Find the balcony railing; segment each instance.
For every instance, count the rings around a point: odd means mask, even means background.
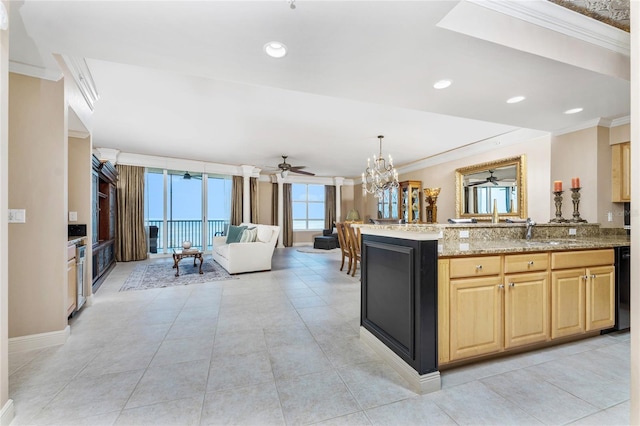
[[[183,241],[192,241],[192,247],[202,249],[202,220],[167,220],[167,251],[182,248]],[[212,246],[214,235],[223,235],[226,228],[229,224],[229,220],[207,220],[207,232],[206,245],[209,250]],[[155,226],[159,229],[156,243],[158,253],[165,252],[164,243],[164,237],[165,231],[163,228],[163,220],[146,220],[145,225],[148,230],[150,226]],[[150,246],[153,247],[153,241],[150,241]]]

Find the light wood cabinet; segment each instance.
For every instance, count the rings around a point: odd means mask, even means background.
[[[613,326],[615,322],[614,295],[615,295],[614,262],[613,250],[595,250],[587,252],[565,252],[552,254],[552,279],[551,306],[552,312],[551,325],[551,336],[555,338],[573,335],[595,330],[605,329]]]
[[[496,276],[450,280],[450,358],[455,360],[488,353],[496,352],[502,349],[503,311],[503,286],[501,276]]]
[[[443,364],[468,358],[506,351],[526,345],[545,343],[553,339],[580,334],[612,327],[615,321],[614,302],[615,287],[613,249],[566,252],[543,252],[506,255],[457,257],[438,260],[438,363]]]
[[[611,146],[612,152],[612,202],[631,202],[631,171],[630,142],[625,143],[617,144]]]
[[[549,316],[549,275],[546,270],[542,272],[534,272],[518,274],[505,275],[504,300],[504,349],[512,348],[527,344],[546,341],[550,339]]]

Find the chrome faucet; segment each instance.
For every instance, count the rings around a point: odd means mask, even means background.
[[[532,238],[532,234],[533,228],[536,224],[531,218],[527,218],[526,225],[527,226],[526,231],[526,237],[525,235],[526,240],[530,240]]]

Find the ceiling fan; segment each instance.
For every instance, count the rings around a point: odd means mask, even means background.
[[[289,172],[312,176],[316,175],[313,173],[301,170],[302,169],[306,168],[306,166],[293,166],[285,161],[288,156],[282,155],[283,161],[282,163],[278,164],[277,168],[281,171],[281,175],[283,178],[286,177]]]
[[[195,176],[191,175],[187,170],[182,177],[184,181],[185,180],[191,180],[192,178],[195,179],[202,179],[202,177],[201,175],[197,175]]]
[[[495,171],[493,170],[488,170],[490,174],[491,175],[484,180],[472,183],[470,183],[466,186],[474,186],[481,185],[489,183],[491,183],[496,186],[499,185],[498,182],[499,179],[493,175]]]

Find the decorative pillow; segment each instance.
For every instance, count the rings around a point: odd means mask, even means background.
[[[270,241],[273,234],[273,233],[272,229],[264,226],[260,226],[262,227],[257,227],[257,241],[264,242],[268,242]]]
[[[254,227],[252,228],[248,228],[243,231],[241,236],[240,243],[251,242],[255,242],[257,237],[257,229],[258,228]]]
[[[228,229],[226,242],[227,244],[240,242],[241,237],[244,230],[247,229],[247,226],[236,226],[230,225]]]

